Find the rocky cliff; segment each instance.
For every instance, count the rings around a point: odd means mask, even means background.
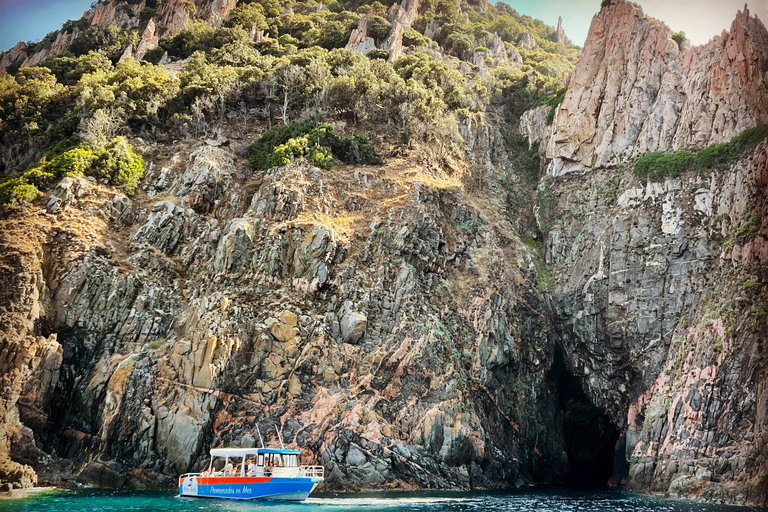
[[[278,429],[287,445],[302,450],[302,461],[326,466],[327,488],[490,488],[558,481],[623,484],[632,488],[712,501],[765,504],[768,499],[766,352],[768,229],[768,143],[764,142],[729,167],[655,182],[634,176],[627,163],[650,149],[698,148],[766,121],[766,31],[760,20],[740,12],[730,32],[694,49],[671,40],[671,31],[630,3],[615,0],[595,17],[583,54],[550,126],[547,105],[511,119],[542,157],[509,138],[508,111],[491,104],[482,121],[461,123],[467,149],[461,159],[439,158],[424,147],[401,150],[384,134],[375,142],[390,155],[383,166],[338,166],[328,172],[300,160],[264,171],[250,171],[238,145],[190,138],[169,144],[132,141],[148,163],[140,191],[132,197],[85,178],[64,178],[40,203],[0,213],[1,347],[0,480],[27,485],[39,483],[148,487],[174,486],[177,474],[202,468],[213,445],[254,446],[256,425],[271,443]],[[393,28],[411,23],[419,1],[392,8]],[[198,12],[214,24],[228,3],[196,2]],[[488,52],[518,61],[496,36]],[[349,44],[364,44],[368,29],[362,21]]]
[[[615,1],[595,16],[584,51],[551,127],[545,127],[546,106],[525,113],[519,129],[550,161],[546,178],[539,183],[538,225],[546,234],[546,258],[555,280],[552,292],[565,364],[587,394],[621,432],[616,455],[629,463],[624,480],[632,488],[716,501],[765,503],[768,492],[765,341],[766,267],[768,228],[766,206],[766,167],[768,144],[764,142],[726,171],[712,170],[654,182],[634,177],[625,162],[652,150],[698,149],[709,143],[728,140],[745,128],[766,122],[768,33],[761,22],[746,10],[738,14],[729,31],[696,48],[677,44],[667,26],[644,16],[638,5]]]
[[[287,445],[302,449],[305,461],[326,465],[329,487],[490,487],[550,480],[568,471],[560,434],[544,427],[560,421],[555,392],[548,383],[554,339],[545,301],[536,291],[532,257],[502,213],[503,203],[476,200],[462,185],[462,169],[447,173],[422,158],[396,159],[382,169],[350,168],[330,173],[299,163],[250,177],[230,149],[195,144],[168,155],[155,155],[142,193],[133,200],[83,179],[69,180],[56,189],[50,208],[8,216],[3,222],[8,291],[3,303],[20,320],[6,329],[3,354],[14,354],[19,343],[35,348],[5,363],[6,375],[15,375],[4,423],[15,463],[29,464],[44,482],[91,481],[105,485],[167,485],[179,473],[204,463],[208,447],[220,444],[253,445],[256,424],[269,439],[277,426]]]
[[[632,3],[615,0],[593,19],[582,57],[573,74],[565,98],[560,106],[546,153],[552,161],[548,172],[555,176],[594,167],[614,166],[649,151],[685,148],[700,148],[710,143],[728,140],[748,127],[768,123],[768,86],[765,80],[765,63],[768,59],[768,35],[762,22],[745,10],[736,17],[730,29],[704,45],[695,47],[671,39],[672,31],[661,22],[644,16],[640,7]]]

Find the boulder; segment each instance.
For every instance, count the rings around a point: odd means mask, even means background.
[[[349,312],[343,316],[340,322],[341,335],[344,342],[354,344],[358,342],[364,334],[366,330],[368,321],[366,316],[359,312]]]
[[[156,35],[154,19],[150,19],[143,33],[140,41],[137,46],[134,57],[138,60],[142,60],[147,51],[151,50],[157,47],[159,42],[159,37]],[[167,57],[167,51],[164,56]]]
[[[266,324],[273,336],[282,342],[287,342],[295,337],[300,333],[297,327],[297,318],[295,314],[286,310],[281,313],[277,319],[274,318],[267,320]]]
[[[87,188],[87,180],[80,178],[64,177],[57,185],[53,193],[49,198],[46,204],[46,207],[49,213],[55,213],[64,209],[75,200],[84,196]]]
[[[523,32],[519,37],[517,42],[517,46],[526,50],[530,51],[536,48],[537,44],[534,37],[531,33],[527,32]]]

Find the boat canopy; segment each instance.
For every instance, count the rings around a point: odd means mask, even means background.
[[[210,450],[210,455],[216,457],[247,457],[248,455],[269,454],[292,454],[296,455],[300,454],[300,450],[290,449],[268,448],[214,448]]]

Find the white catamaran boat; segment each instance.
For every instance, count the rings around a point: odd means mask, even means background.
[[[210,450],[211,460],[208,470],[201,473],[190,473],[182,475],[179,480],[179,492],[180,496],[241,499],[305,500],[318,484],[324,480],[324,468],[320,466],[299,466],[299,450],[280,448],[216,448]]]

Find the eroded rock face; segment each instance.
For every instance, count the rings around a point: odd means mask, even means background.
[[[136,49],[134,56],[135,60],[142,60],[146,52],[155,48],[158,46],[159,38],[156,33],[155,23],[153,19],[150,19],[143,33],[140,41]]]
[[[537,44],[534,37],[531,33],[527,32],[523,32],[519,37],[517,42],[517,46],[526,50],[532,50],[536,48]]]
[[[528,283],[531,258],[525,249],[510,257],[483,211],[469,205],[460,189],[438,192],[428,181],[402,181],[401,166],[420,166],[416,160],[378,168],[358,167],[342,177],[300,161],[246,178],[230,148],[196,144],[147,167],[142,192],[132,199],[84,179],[68,204],[44,218],[74,226],[68,233],[40,223],[34,232],[55,249],[43,264],[8,263],[15,271],[3,278],[16,290],[2,300],[21,309],[26,333],[48,324],[61,350],[49,350],[29,377],[51,385],[21,388],[6,423],[18,441],[7,442],[7,451],[33,467],[41,482],[155,486],[172,485],[178,473],[204,466],[210,446],[254,444],[256,424],[268,439],[277,425],[287,445],[302,449],[304,463],[325,463],[329,488],[438,486],[464,488],[550,480],[567,471],[560,431],[544,432],[537,426],[557,420],[557,400],[545,383],[554,340],[542,297]],[[67,197],[75,180],[63,181],[56,196]],[[35,275],[34,286],[22,285],[17,276]],[[380,204],[395,204],[383,215],[377,212]]]
[[[193,19],[193,13],[185,7],[182,0],[169,0],[159,5],[155,18],[157,25],[167,27],[162,37],[170,37],[181,32]],[[231,11],[236,6],[237,0],[192,0],[195,9],[194,17],[214,27],[220,27]]]
[[[566,35],[562,26],[562,17],[558,17],[558,22],[556,30],[556,42],[566,45],[570,45],[571,42]]]
[[[617,438],[614,481],[636,489],[668,493],[677,497],[741,503],[765,503],[768,468],[764,453],[767,402],[760,383],[766,380],[761,331],[765,329],[765,307],[768,278],[757,262],[765,261],[767,231],[765,190],[768,143],[764,142],[725,171],[712,170],[657,182],[638,179],[622,161],[652,150],[694,148],[729,139],[743,129],[765,121],[765,83],[756,71],[766,63],[766,30],[758,19],[740,12],[730,30],[702,47],[677,46],[665,25],[644,17],[636,5],[617,0],[595,17],[585,48],[551,127],[545,124],[546,107],[532,110],[521,116],[519,132],[552,159],[547,177],[538,184],[536,222],[545,235],[546,257],[555,280],[552,291],[565,372],[575,377],[589,402],[608,418]],[[727,93],[718,83],[730,83]],[[628,31],[640,37],[621,36]]]
[[[749,10],[740,11],[729,30],[701,47],[682,47],[671,38],[672,31],[661,22],[644,16],[640,6],[620,0],[603,9],[593,20],[582,56],[573,73],[555,125],[555,132],[548,145],[546,155],[552,162],[548,172],[554,176],[595,167],[615,165],[649,151],[688,148],[698,149],[710,143],[727,141],[748,127],[768,123],[768,85],[764,79],[764,71],[768,62],[768,32],[758,18],[749,16]]]
[[[27,50],[27,45],[20,40],[13,48],[7,51],[0,52],[0,76],[7,74],[7,69],[12,66],[17,64],[19,65],[24,62],[28,55]]]
[[[519,66],[523,64],[522,56],[513,48],[507,49],[498,34],[495,32],[493,38],[486,51],[480,51],[474,50],[473,54],[472,63],[476,66],[482,68],[489,64],[493,67],[503,63],[511,62]]]
[[[375,48],[375,42],[373,38],[369,36],[368,22],[371,16],[370,12],[369,14],[361,18],[356,29],[353,29],[348,42],[346,48],[351,49],[357,53],[367,55],[371,50]]]
[[[29,210],[0,219],[0,358],[2,405],[0,420],[0,478],[28,485],[38,483],[173,487],[179,473],[202,468],[212,446],[254,446],[256,425],[270,443],[276,427],[287,445],[302,450],[302,462],[324,464],[328,488],[499,487],[574,478],[595,468],[634,488],[716,501],[765,503],[768,400],[764,341],[768,246],[768,146],[766,142],[726,171],[709,171],[656,183],[642,181],[625,168],[598,168],[584,174],[530,175],[495,125],[462,123],[472,179],[415,155],[378,166],[321,170],[302,160],[252,175],[230,148],[186,141],[173,146],[172,156],[152,156],[139,192],[131,198],[86,180],[62,180],[54,190],[57,208]],[[524,114],[519,132],[533,145],[559,144],[559,110],[547,126],[548,106]],[[570,85],[568,95],[583,97],[590,87]],[[608,77],[621,89],[629,74]],[[761,220],[741,229],[758,212]],[[488,48],[501,58],[501,44]],[[627,8],[619,1],[606,10]]]
[[[402,40],[404,32],[408,30],[418,15],[418,11],[420,4],[420,0],[404,0],[402,4],[394,3],[388,11],[387,16],[392,25],[392,28],[386,40],[381,44],[381,48],[389,53],[389,60],[393,60],[402,55],[404,51]]]

